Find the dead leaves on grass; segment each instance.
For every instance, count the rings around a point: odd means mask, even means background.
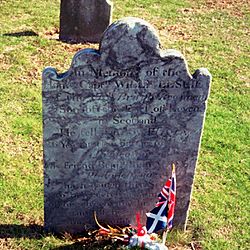
[[[190,17],[184,19],[186,20],[182,21],[182,23],[177,23],[173,25],[169,25],[166,20],[166,19],[158,17],[156,17],[152,19],[151,22],[157,29],[161,38],[161,41],[165,42],[164,41],[168,40],[172,42],[174,41],[185,40],[187,41],[191,39],[192,37],[193,30],[193,26],[189,24],[192,22],[192,21]]]
[[[243,14],[241,11],[242,7],[250,7],[250,4],[248,0],[207,0],[205,3],[206,7],[210,9],[223,10],[229,11],[232,14],[236,16],[243,16]]]
[[[7,238],[3,238],[1,239],[0,237],[0,249],[3,250],[20,250],[22,249],[16,246],[17,245],[12,244],[11,239]]]
[[[168,32],[170,33],[170,37],[175,38],[177,40],[185,40],[187,41],[191,39],[192,37],[192,31],[191,33],[192,28],[188,25],[186,25],[182,23],[183,24],[179,24],[173,25],[168,26]]]
[[[59,38],[59,28],[55,27],[50,28],[52,29],[47,30],[43,33],[40,34],[40,36],[44,36],[42,37],[49,39],[53,39],[58,40]]]
[[[249,0],[205,0],[203,4],[200,5],[202,6],[197,7],[197,2],[195,1],[191,1],[194,2],[194,8],[187,8],[181,9],[181,13],[184,15],[191,15],[197,13],[207,13],[213,11],[224,11],[233,16],[235,16],[241,18],[245,16],[244,11],[245,8],[246,10],[250,8],[250,5]]]

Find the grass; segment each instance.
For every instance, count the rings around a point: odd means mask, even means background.
[[[208,67],[213,76],[213,82],[210,96],[194,188],[187,232],[173,231],[168,237],[169,249],[192,249],[191,246],[196,249],[250,249],[249,220],[250,209],[248,204],[250,187],[249,182],[250,171],[249,115],[250,106],[249,97],[250,78],[249,69],[250,64],[249,53],[249,4],[247,0],[193,0],[179,1],[139,0],[135,1],[123,0],[115,0],[114,20],[127,16],[136,16],[144,18],[155,26],[159,31],[163,47],[179,49],[186,57],[191,72],[200,67]],[[0,249],[80,249],[79,245],[75,244],[69,239],[61,239],[52,235],[46,235],[42,232],[43,218],[42,139],[41,92],[41,72],[46,66],[53,65],[61,72],[68,69],[72,58],[76,51],[85,47],[97,47],[97,45],[69,45],[56,40],[59,23],[59,0],[44,1],[38,0],[1,0],[0,5],[0,63],[0,98]]]

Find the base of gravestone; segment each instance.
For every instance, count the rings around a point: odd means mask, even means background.
[[[96,43],[100,42],[103,33],[111,22],[112,18],[112,3],[108,0],[105,1],[101,0],[61,0],[60,15],[60,29],[59,40],[70,43],[80,43],[89,42]]]

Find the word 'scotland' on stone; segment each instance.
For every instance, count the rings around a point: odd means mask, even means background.
[[[83,42],[100,42],[103,33],[110,24],[112,19],[112,13],[113,3],[109,0],[61,0],[60,15],[60,32],[59,36],[60,40],[68,42],[76,42],[74,43]]]
[[[121,225],[136,224],[136,212],[140,212],[144,224],[146,220],[146,213],[153,208],[157,200],[157,195],[170,175],[172,162],[176,163],[177,181],[177,205],[175,215],[174,226],[185,228],[203,124],[211,77],[207,69],[203,68],[190,75],[186,62],[182,54],[174,50],[161,51],[158,37],[153,27],[143,20],[134,18],[126,18],[112,24],[106,31],[100,44],[100,50],[86,49],[78,52],[73,59],[70,70],[63,74],[58,74],[54,68],[46,68],[43,73],[43,123],[45,205],[45,228],[50,231],[75,233],[96,227],[93,215],[95,210],[99,221],[112,225]]]

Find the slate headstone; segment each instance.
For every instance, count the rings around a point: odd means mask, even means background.
[[[60,30],[59,39],[63,41],[76,43],[81,42],[100,42],[101,37],[106,28],[110,25],[112,18],[112,9],[113,3],[109,0],[61,0],[60,17]]]
[[[96,226],[93,216],[95,210],[99,221],[113,225],[121,225],[136,224],[136,212],[140,212],[144,224],[146,220],[146,213],[153,208],[157,200],[157,195],[165,182],[171,174],[171,164],[175,162],[177,175],[177,201],[174,226],[185,228],[195,170],[210,84],[211,76],[207,69],[198,69],[192,76],[189,72],[183,54],[175,50],[162,50],[156,32],[152,26],[143,20],[135,18],[125,18],[114,23],[107,29],[101,42],[99,50],[85,49],[77,53],[73,59],[70,69],[65,74],[58,74],[54,68],[46,68],[43,73],[43,123],[45,204],[45,229],[57,232],[67,231],[71,233],[76,233]]]

